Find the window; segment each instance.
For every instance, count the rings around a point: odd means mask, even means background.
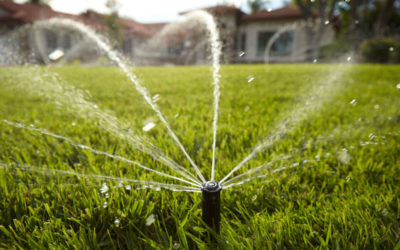
[[[263,56],[265,52],[266,47],[270,38],[272,37],[275,32],[271,31],[266,31],[268,32],[260,32],[258,33],[257,46],[257,56]]]
[[[168,47],[168,54],[172,56],[179,56],[182,52],[184,48],[184,47],[183,43],[179,43],[179,44],[172,45]]]
[[[276,56],[281,56],[290,55],[293,49],[294,33],[293,31],[288,31],[281,34],[280,35],[273,43],[271,47],[270,54]],[[265,53],[266,46],[267,46],[270,39],[271,39],[275,32],[267,31],[269,32],[259,32],[258,36],[257,51],[257,56],[263,56]]]
[[[48,49],[48,50],[52,51],[56,49],[57,47],[57,37],[55,33],[56,32],[50,31],[46,31],[46,46]]]
[[[240,51],[241,51],[245,52],[246,48],[246,33],[242,33],[240,37],[240,47],[239,45]]]
[[[62,48],[65,50],[69,50],[71,47],[71,37],[68,35],[64,35],[63,37],[62,44]]]
[[[128,55],[131,55],[132,53],[132,40],[130,39],[126,39],[123,41],[122,48],[123,52]]]
[[[274,43],[271,49],[271,55],[278,56],[290,55],[292,51],[293,47],[294,36],[294,32],[292,31],[287,31],[289,32],[282,33],[277,39]]]

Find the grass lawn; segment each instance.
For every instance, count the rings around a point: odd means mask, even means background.
[[[221,249],[284,249],[337,248],[398,249],[400,245],[400,68],[396,65],[244,65],[224,66],[221,70],[221,91],[216,154],[216,180],[221,180],[260,144],[266,146],[232,176],[237,176],[266,163],[271,163],[257,172],[239,179],[244,183],[222,191],[222,221],[218,245]],[[148,154],[164,155],[194,173],[188,161],[155,114],[123,74],[115,67],[16,67],[0,68],[0,248],[76,249],[119,248],[163,248],[178,249],[211,247],[202,241],[205,229],[201,216],[201,193],[196,193],[145,187],[134,183],[133,179],[183,185],[188,184],[141,169],[134,165],[80,148],[71,143],[87,145],[97,150],[127,158],[169,175],[180,176]],[[142,84],[146,86],[180,140],[207,179],[211,176],[213,100],[210,67],[141,67],[134,70]],[[39,133],[35,128],[67,137],[70,141]],[[144,132],[143,127],[154,122],[154,128]],[[110,180],[107,176],[127,178],[131,180]],[[26,124],[29,129],[18,127],[16,123]]]

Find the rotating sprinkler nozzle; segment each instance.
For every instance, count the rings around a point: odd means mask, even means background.
[[[218,182],[214,181],[207,181],[202,186],[202,218],[204,222],[218,234],[220,230],[220,218],[221,220],[220,211],[220,191],[222,190],[222,186]]]

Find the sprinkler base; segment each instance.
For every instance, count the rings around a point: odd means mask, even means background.
[[[220,229],[220,222],[221,218],[220,213],[220,191],[222,190],[222,186],[218,182],[214,181],[208,181],[202,185],[202,218],[205,223],[219,235]]]

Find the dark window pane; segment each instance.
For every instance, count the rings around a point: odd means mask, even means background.
[[[293,31],[287,31],[289,32],[282,33],[279,37],[274,43],[271,49],[271,55],[279,56],[290,55],[293,49],[294,33]]]
[[[272,37],[275,32],[271,31],[266,31],[268,32],[260,32],[258,33],[257,48],[257,56],[263,56],[265,52],[266,47],[270,38]]]
[[[52,31],[46,31],[46,44],[47,48],[51,51],[56,49],[57,47],[57,38],[56,34]]]

